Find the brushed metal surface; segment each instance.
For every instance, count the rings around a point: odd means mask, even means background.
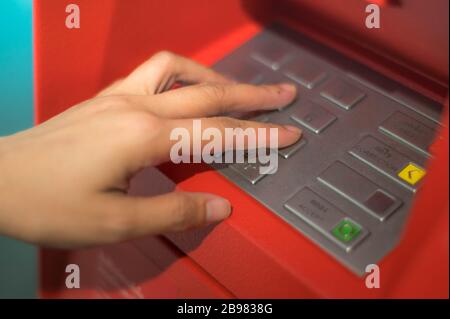
[[[369,136],[379,141],[406,159],[421,166],[425,164],[424,153],[380,131],[379,126],[398,111],[414,119],[439,123],[442,107],[437,103],[379,74],[300,34],[279,26],[274,26],[263,31],[224,58],[215,65],[215,70],[228,74],[234,70],[244,69],[246,64],[259,65],[256,72],[261,83],[268,83],[281,80],[292,82],[287,67],[291,61],[303,61],[303,63],[313,65],[326,75],[325,79],[310,88],[298,83],[298,99],[291,105],[279,111],[268,112],[258,117],[273,123],[297,125],[304,128],[300,123],[292,120],[291,116],[300,110],[311,101],[336,117],[335,121],[324,130],[317,134],[307,129],[302,130],[307,143],[299,150],[287,158],[280,157],[278,169],[275,174],[268,175],[252,184],[240,174],[224,165],[212,165],[223,175],[289,224],[333,256],[340,262],[358,275],[363,275],[366,265],[378,262],[396,246],[412,203],[415,187],[407,186],[399,181],[350,153],[361,140]],[[348,251],[338,246],[327,236],[284,206],[293,197],[303,188],[307,188],[330,203],[349,218],[370,233],[355,248]],[[385,192],[402,203],[391,216],[382,222],[353,201],[316,179],[337,160],[377,185]],[[357,92],[361,92],[348,110],[325,98],[320,94],[328,84],[343,81]],[[286,55],[278,52],[278,56],[288,56],[291,58],[279,60],[276,69],[251,57],[258,56],[257,52],[267,52],[267,47],[277,47],[290,51]],[[293,253],[301,253],[292,247]],[[255,78],[248,74],[246,78]]]

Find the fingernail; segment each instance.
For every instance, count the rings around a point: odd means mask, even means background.
[[[284,125],[283,127],[287,130],[296,134],[300,135],[302,133],[301,129],[295,126],[289,125]]]
[[[288,93],[289,94],[295,94],[297,91],[297,89],[295,85],[290,83],[283,83],[279,85],[280,89],[284,92]]]
[[[212,223],[220,221],[230,216],[231,212],[231,206],[228,200],[226,200],[222,198],[213,198],[215,199],[210,199],[206,204],[206,219],[207,223]]]

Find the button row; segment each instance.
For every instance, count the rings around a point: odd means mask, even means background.
[[[383,221],[398,209],[402,205],[402,201],[390,194],[385,190],[368,179],[341,162],[337,161],[317,177],[319,181],[333,190],[379,220]]]
[[[309,89],[312,89],[322,82],[327,78],[327,73],[315,64],[300,58],[291,59],[289,54],[274,48],[266,48],[266,52],[259,52],[251,54],[253,58],[275,70],[281,69],[282,73],[292,80]],[[346,110],[350,110],[367,95],[357,88],[342,79],[334,79],[328,82],[320,93],[321,96],[336,105]],[[264,83],[269,84],[283,82],[283,77],[277,73],[271,73],[270,75],[250,60],[245,63],[230,65],[227,70],[222,71],[225,75],[239,82],[255,84],[260,84]],[[287,61],[288,63],[282,67],[280,66]]]
[[[343,196],[348,198],[381,221],[386,218],[402,204],[394,197],[381,190],[376,193],[376,185],[343,164],[337,164],[317,178],[323,183],[331,187]],[[394,180],[414,193],[420,185],[422,179],[426,173],[425,169],[420,165],[413,162],[406,156],[372,136],[366,136],[348,152],[352,155],[384,175]],[[292,115],[293,119],[317,134],[321,132],[336,120],[335,116],[314,103],[310,102],[305,107],[300,108]],[[254,185],[266,175],[260,173],[260,164],[258,160],[254,163],[237,163],[229,166]],[[306,139],[302,138],[298,143],[278,150],[278,154],[285,159],[289,159],[294,154],[306,145]],[[373,194],[373,198],[367,197],[369,193]]]
[[[394,180],[411,191],[415,192],[420,184],[421,181],[426,172],[421,166],[413,162],[407,157],[386,144],[371,136],[366,136],[354,147],[348,152],[352,155],[386,176]]]
[[[366,237],[370,232],[363,227],[355,222],[334,205],[308,188],[304,188],[284,204],[284,207],[298,216],[325,236],[349,252]],[[341,162],[337,161],[320,174],[317,178],[320,182],[382,222],[384,221],[402,205],[402,201],[394,196],[384,189]]]
[[[282,46],[267,46],[256,52],[251,55],[254,59],[275,71],[279,70],[292,80],[309,89],[314,88],[328,77],[327,73],[315,63],[307,60],[301,57],[294,57],[288,49]],[[335,79],[326,84],[320,95],[343,109],[349,110],[353,107],[367,95],[364,92],[345,81],[341,79]]]

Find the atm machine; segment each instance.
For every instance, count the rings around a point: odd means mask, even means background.
[[[300,126],[304,132],[303,140],[279,152],[279,168],[275,175],[259,175],[258,165],[249,163],[214,166],[203,164],[165,164],[145,171],[132,182],[131,193],[150,194],[174,188],[187,191],[211,191],[230,200],[233,206],[233,216],[220,224],[180,233],[146,237],[120,244],[76,251],[40,250],[40,296],[44,298],[418,298],[448,298],[449,289],[448,176],[448,0],[372,0],[380,9],[380,28],[366,28],[368,0],[238,0],[216,1],[90,0],[78,0],[81,16],[81,29],[66,29],[65,23],[67,0],[34,0],[36,121],[40,123],[94,94],[118,78],[124,76],[158,50],[170,50],[208,65],[239,81],[257,84],[290,81],[297,85],[300,98],[284,109],[258,115],[257,120]],[[65,285],[67,264],[78,264],[82,272],[81,289],[68,289]],[[379,268],[380,288],[367,288],[366,279],[374,264]],[[158,191],[150,186],[155,179],[160,180]]]

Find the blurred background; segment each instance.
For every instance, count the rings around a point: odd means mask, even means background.
[[[8,135],[33,125],[33,95],[32,30],[32,0],[1,0],[0,5],[0,129],[0,136]],[[0,298],[36,298],[37,280],[37,250],[33,246],[6,238],[0,236]]]

